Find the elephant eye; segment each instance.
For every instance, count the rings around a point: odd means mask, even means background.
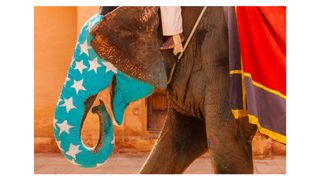
[[[137,34],[129,31],[122,31],[120,34],[122,38],[130,41],[135,41],[137,38]]]

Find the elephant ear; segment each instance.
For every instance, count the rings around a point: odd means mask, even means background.
[[[111,87],[111,95],[112,103],[111,107],[113,112],[114,118],[117,124],[117,125],[121,125],[123,122],[124,118],[124,114],[126,109],[130,103],[139,99],[144,98],[150,95],[154,91],[155,87],[149,84],[135,79],[130,77],[124,73],[118,72],[115,76],[117,77],[113,79],[113,81]]]
[[[132,77],[155,86],[166,88],[167,78],[164,61],[160,51],[160,41],[158,33],[159,22],[158,7],[120,7],[104,16],[104,19],[90,32],[94,37],[91,43],[91,45],[98,55],[104,59],[110,62],[119,69],[119,70]]]

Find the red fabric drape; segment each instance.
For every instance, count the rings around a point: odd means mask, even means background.
[[[238,7],[236,9],[241,52],[243,67],[243,72],[251,74],[252,80],[284,95],[286,95],[286,7]]]

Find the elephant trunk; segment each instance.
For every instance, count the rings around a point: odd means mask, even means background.
[[[64,99],[64,103],[60,103],[60,107],[58,104],[55,114],[55,120],[54,125],[55,129],[54,133],[58,146],[65,157],[74,164],[82,167],[89,168],[97,167],[103,164],[111,155],[113,151],[114,147],[114,131],[112,121],[105,107],[104,103],[100,99],[100,104],[92,108],[92,112],[99,116],[100,124],[100,134],[98,143],[95,148],[90,148],[86,146],[83,142],[81,138],[81,130],[85,119],[92,105],[95,100],[97,95],[93,95],[85,100],[81,98],[79,98],[83,100],[75,101],[79,99],[77,99],[73,102],[68,103],[68,99]],[[65,91],[68,90],[64,88],[61,94],[66,94]],[[75,104],[74,108],[69,109],[71,104]],[[66,103],[70,104],[63,108]],[[76,113],[78,112],[84,112],[82,113]],[[82,101],[83,103],[79,103]]]
[[[107,160],[111,155],[114,148],[114,131],[111,119],[102,101],[101,100],[99,105],[93,108],[93,112],[99,116],[100,122],[100,136],[98,144],[95,148],[89,148],[82,142],[81,135],[81,130],[83,123],[99,92],[107,88],[111,83],[116,71],[112,66],[100,58],[91,47],[90,44],[92,37],[89,33],[89,31],[104,18],[98,14],[90,18],[84,25],[78,37],[78,41],[76,45],[72,61],[58,103],[56,107],[54,125],[54,133],[58,146],[65,157],[74,164],[88,168],[97,167]]]
[[[100,135],[98,145],[94,148],[86,147],[81,138],[81,130],[83,123],[99,92],[104,90],[111,84],[111,89],[112,109],[115,120],[119,126],[122,124],[125,110],[129,104],[131,102],[147,96],[151,94],[155,88],[154,86],[129,76],[120,71],[109,62],[107,57],[103,60],[96,52],[92,45],[92,37],[89,32],[98,25],[105,16],[95,15],[89,19],[83,27],[80,33],[66,81],[62,90],[58,103],[56,107],[54,125],[54,133],[58,146],[65,157],[73,163],[82,167],[90,168],[99,166],[107,160],[111,155],[114,148],[114,131],[111,119],[102,101],[98,106],[93,107],[92,112],[98,115],[100,120]],[[153,76],[162,77],[162,81],[166,79],[164,71],[156,70],[158,66],[164,67],[163,63],[159,62],[153,64],[146,67],[152,67],[151,73],[146,73]],[[153,62],[151,56],[149,62]],[[121,64],[126,64],[123,60]]]
[[[94,152],[97,152],[103,149],[104,142],[106,141],[111,145],[109,146],[113,151],[114,144],[114,130],[112,122],[108,113],[106,109],[105,105],[102,100],[99,100],[100,104],[99,105],[92,108],[92,112],[98,115],[99,116],[100,128],[100,134],[98,142],[94,150]],[[110,152],[111,154],[112,152],[112,151]]]

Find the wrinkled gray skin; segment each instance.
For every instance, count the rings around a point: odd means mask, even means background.
[[[208,7],[182,59],[177,65],[171,82],[167,86],[169,105],[167,119],[155,146],[139,173],[182,173],[197,158],[209,150],[214,173],[253,173],[252,146],[252,139],[257,129],[255,125],[249,124],[248,119],[234,120],[228,103],[229,87],[228,50],[228,39],[227,28],[222,7]],[[165,61],[168,75],[176,59],[170,51],[159,53],[159,46],[163,41],[160,28],[158,7],[120,7],[105,16],[104,21],[95,28],[92,33],[96,37],[91,44],[99,55],[116,65],[121,71],[131,73],[125,68],[129,65],[138,64],[143,67],[152,64],[156,64],[160,61]],[[183,17],[184,35],[188,36],[202,8],[198,7],[183,7]],[[118,45],[125,47],[126,43],[135,48],[129,48],[124,51],[117,49]],[[150,70],[154,72],[163,72],[158,69],[149,69],[143,72],[148,76]],[[139,24],[135,27],[124,26],[130,24]],[[138,51],[139,48],[148,49],[148,51]],[[122,59],[126,59],[126,64],[122,64]],[[149,52],[155,52],[151,58]],[[143,58],[138,60],[133,57]],[[143,21],[148,23],[137,23]],[[115,37],[114,32],[118,32]],[[125,55],[130,53],[130,57]]]

